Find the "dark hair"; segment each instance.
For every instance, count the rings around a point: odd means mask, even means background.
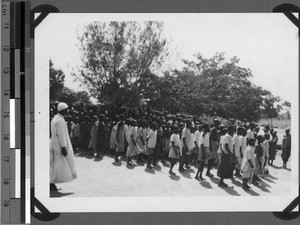
[[[234,132],[235,129],[233,125],[229,125],[228,128],[228,132]]]
[[[269,133],[265,133],[264,136],[265,140],[269,140],[270,138],[270,134]]]
[[[227,128],[223,128],[222,131],[222,135],[225,135],[228,131],[228,129]]]
[[[252,138],[248,140],[248,144],[251,146],[254,146],[255,144],[255,139]]]
[[[243,135],[243,128],[242,127],[238,127],[237,130],[237,134],[238,136]]]
[[[155,122],[152,122],[151,127],[151,129],[157,128],[158,126],[159,125]]]

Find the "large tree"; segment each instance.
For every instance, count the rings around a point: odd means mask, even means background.
[[[194,61],[183,60],[185,65],[183,69],[179,71],[177,70],[173,71],[172,75],[168,74],[160,79],[160,83],[156,88],[159,92],[159,97],[153,100],[153,106],[163,107],[171,112],[183,112],[196,115],[200,115],[203,113],[213,116],[217,115],[226,118],[232,118],[242,120],[246,119],[252,121],[257,121],[261,116],[266,107],[266,101],[272,96],[270,92],[253,84],[249,80],[252,76],[251,70],[239,66],[239,60],[236,56],[229,60],[226,60],[224,53],[216,53],[212,58],[204,58],[201,54],[197,54]]]
[[[77,80],[88,89],[92,96],[98,99],[101,103],[114,105],[119,107],[123,105],[133,106],[137,104],[144,97],[139,87],[147,78],[152,76],[154,71],[158,70],[168,55],[167,42],[163,35],[163,23],[159,22],[126,22],[94,22],[84,27],[82,31],[78,36],[80,42],[80,46],[82,65],[75,70],[73,74]]]

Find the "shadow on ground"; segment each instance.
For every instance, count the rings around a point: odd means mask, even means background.
[[[56,198],[61,197],[62,197],[74,194],[73,192],[65,193],[64,193],[57,191],[50,191],[50,197]]]

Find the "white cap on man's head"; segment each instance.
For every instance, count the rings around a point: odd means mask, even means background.
[[[57,106],[57,111],[59,112],[63,110],[68,108],[68,105],[66,103],[62,102],[60,102]]]

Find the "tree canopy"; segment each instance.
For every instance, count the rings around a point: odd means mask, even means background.
[[[253,76],[250,69],[243,68],[238,65],[239,59],[235,56],[227,62],[224,53],[216,53],[212,58],[205,58],[200,54],[196,54],[196,61],[183,60],[185,66],[180,70],[173,71],[172,74],[167,73],[160,79],[155,88],[158,92],[155,98],[151,98],[152,107],[158,107],[169,111],[173,113],[179,112],[183,112],[195,115],[207,114],[211,116],[219,116],[225,118],[232,118],[242,120],[246,120],[256,121],[264,114],[275,117],[278,109],[273,105],[280,99],[274,96],[268,91],[251,83],[248,79]]]
[[[171,113],[186,113],[194,115],[200,115],[204,113],[211,116],[217,116],[242,120],[256,121],[265,115],[271,118],[277,117],[280,107],[277,103],[281,98],[274,96],[271,92],[253,84],[250,80],[253,75],[251,70],[240,66],[237,56],[227,60],[224,53],[218,53],[207,59],[199,53],[195,55],[195,60],[182,60],[184,67],[180,69],[165,71],[162,76],[158,76],[158,71],[162,71],[162,65],[169,54],[167,40],[163,34],[163,22],[131,22],[125,21],[119,22],[113,21],[111,22],[94,22],[87,25],[78,36],[82,64],[72,74],[88,91],[94,97],[103,105],[108,105],[112,108],[129,107],[137,107],[142,100],[146,100],[151,108],[165,110]]]
[[[168,55],[167,42],[162,36],[163,27],[163,23],[159,22],[146,22],[142,23],[136,22],[95,22],[84,27],[83,32],[79,36],[82,64],[73,74],[80,83],[89,90],[92,96],[99,100],[102,104],[112,104],[118,107],[125,104],[132,106],[137,105],[144,92],[137,93],[146,85],[145,81],[151,76],[152,72],[160,67]]]

